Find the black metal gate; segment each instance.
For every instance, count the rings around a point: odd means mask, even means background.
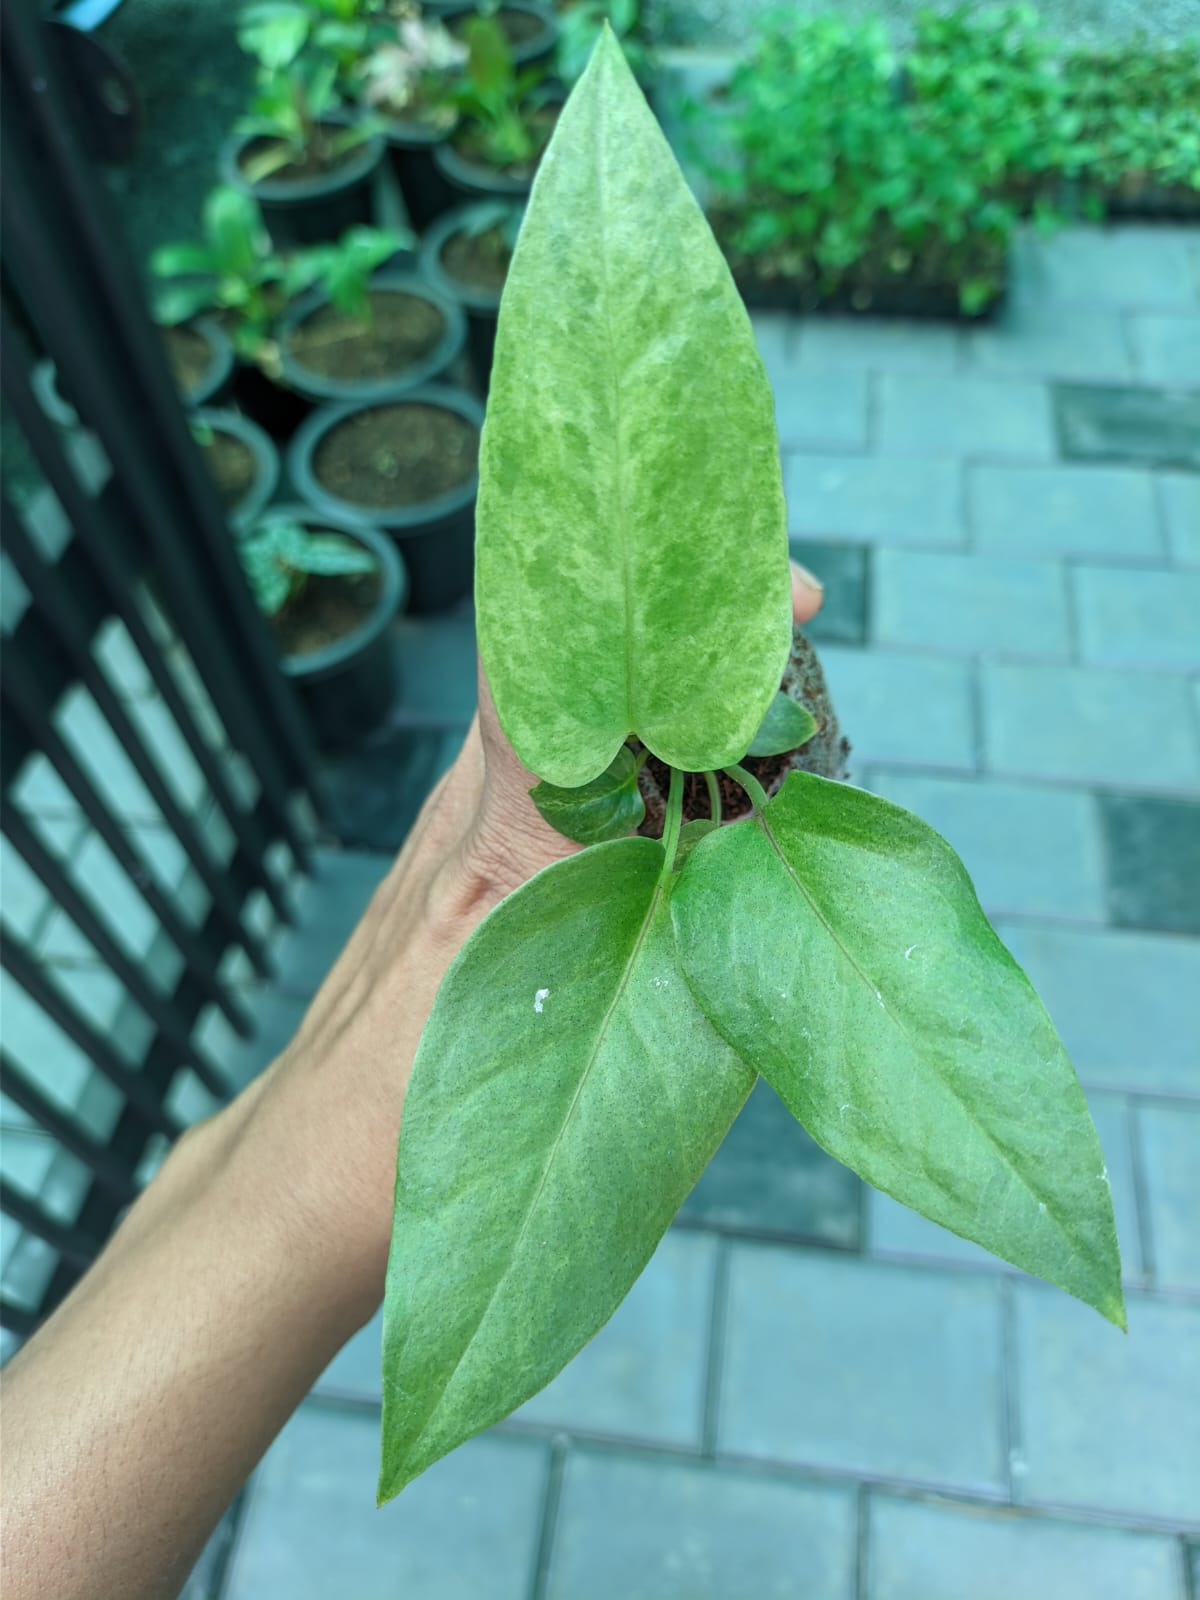
[[[266,937],[275,919],[288,920],[288,882],[307,866],[315,803],[312,758],[304,725],[242,578],[214,488],[206,475],[107,199],[89,164],[78,96],[44,26],[20,0],[0,0],[3,146],[3,325],[0,338],[4,403],[42,482],[34,493],[16,494],[5,461],[0,766],[3,782],[3,1058],[0,1062],[1,1211],[0,1322],[11,1336],[25,1336],[74,1284],[169,1141],[196,1114],[228,1097],[232,1086],[202,1045],[205,1018],[216,1012],[244,1034],[254,1025],[236,990],[239,971],[267,972]],[[48,355],[80,424],[64,433],[45,416],[31,386],[31,363]]]

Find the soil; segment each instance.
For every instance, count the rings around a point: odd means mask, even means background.
[[[476,233],[464,231],[452,234],[441,249],[440,260],[443,269],[450,278],[472,288],[501,293],[511,259],[511,250],[501,226],[497,225]]]
[[[177,387],[186,394],[195,391],[207,376],[213,364],[213,347],[201,334],[185,326],[163,328],[162,334],[170,367]]]
[[[528,125],[535,141],[536,155],[528,162],[497,166],[487,158],[484,139],[479,129],[469,123],[464,124],[451,141],[455,150],[465,161],[510,178],[531,178],[552,135],[562,108],[557,103],[540,107],[528,114]]]
[[[239,438],[214,426],[211,432],[211,439],[201,447],[207,469],[217,486],[223,507],[228,510],[239,503],[255,481],[257,465],[253,451]]]
[[[369,573],[333,576],[310,575],[299,595],[284,611],[271,620],[272,633],[281,652],[292,657],[311,654],[347,637],[363,625],[379,597],[382,581],[380,572],[376,570]]]
[[[844,780],[850,748],[839,727],[816,652],[799,628],[794,626],[792,650],[780,688],[809,709],[817,720],[818,730],[808,742],[794,751],[762,758],[747,758],[743,765],[756,778],[770,797],[780,789],[790,771],[805,771],[833,780]],[[662,835],[670,770],[651,755],[639,774],[639,786],[647,809],[639,834],[656,838]],[[703,774],[687,774],[684,781],[683,820],[710,819],[711,813]],[[721,795],[723,823],[735,821],[751,812],[752,804],[744,790],[721,772],[717,779]]]
[[[445,333],[446,321],[440,309],[420,296],[382,287],[369,290],[370,320],[365,322],[325,304],[288,336],[288,351],[306,368],[327,378],[370,380],[395,376],[428,357]]]
[[[501,6],[496,14],[496,19],[510,46],[515,48],[541,35],[544,30],[544,22],[537,15]],[[476,13],[472,12],[450,19],[447,24],[449,31],[457,37],[463,37],[466,25]]]
[[[477,428],[456,413],[438,405],[399,402],[370,407],[334,426],[321,440],[314,453],[313,472],[322,486],[351,503],[375,507],[416,505],[437,498],[465,483],[476,469],[479,440]]]
[[[290,162],[270,172],[266,178],[256,180],[252,175],[254,159],[273,149],[279,148],[280,141],[267,137],[260,137],[250,141],[238,154],[238,166],[249,182],[292,183],[301,184],[326,175],[348,164],[357,156],[360,147],[355,145],[330,157],[312,149],[306,150],[302,160]]]

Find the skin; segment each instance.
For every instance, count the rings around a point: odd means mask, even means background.
[[[164,1600],[175,1595],[228,1503],[320,1372],[381,1301],[391,1225],[394,1162],[403,1098],[418,1040],[445,969],[481,916],[535,873],[577,848],[545,825],[527,796],[533,780],[506,745],[481,677],[480,710],[457,761],[430,797],[401,852],[284,1054],[228,1107],[182,1136],[87,1276],[7,1368],[2,1386],[4,1533],[0,1589],[8,1600]],[[793,607],[799,623],[815,615],[823,596],[809,573],[793,568]]]

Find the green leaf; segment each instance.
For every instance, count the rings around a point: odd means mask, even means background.
[[[703,837],[720,826],[715,820],[708,818],[700,818],[684,823],[681,829],[675,855],[675,870],[679,871],[690,853]]]
[[[817,724],[811,713],[783,691],[778,691],[768,708],[766,715],[746,753],[753,757],[762,757],[793,751],[805,744],[817,730]]]
[[[466,1438],[500,1419],[543,1386],[606,1322],[638,1275],[749,1092],[754,1077],[715,1035],[691,999],[675,958],[658,841],[637,838],[604,843],[545,869],[481,922],[450,967],[421,1040],[405,1102],[398,1156],[394,1227],[384,1303],[382,1501]]]
[[[534,804],[545,820],[565,837],[586,845],[624,837],[634,831],[644,819],[645,807],[637,783],[638,767],[632,752],[623,745],[613,762],[600,776],[577,788],[563,788],[542,782],[530,791]]]
[[[297,570],[314,575],[339,576],[368,573],[377,570],[378,560],[372,553],[352,539],[336,535],[310,535],[306,533],[303,545],[292,557]]]
[[[219,302],[216,284],[210,281],[206,283],[176,283],[164,287],[154,297],[153,307],[155,320],[165,326],[174,326],[187,321],[202,311],[211,310]]]
[[[212,276],[217,270],[217,265],[211,252],[202,245],[182,243],[161,246],[153,252],[150,258],[151,271],[157,276],[169,278],[193,274]]]
[[[1109,1185],[1101,1151],[1074,1071],[1037,996],[984,917],[964,868],[945,841],[916,817],[863,791],[794,773],[760,818],[723,828],[697,846],[677,882],[671,905],[678,947],[689,985],[717,1030],[774,1088],[819,1144],[878,1188],[951,1230],[1069,1291],[1123,1327],[1124,1315]]]
[[[526,766],[556,786],[578,786],[602,773],[631,732],[667,763],[693,770],[726,766],[744,754],[782,677],[792,637],[785,520],[771,395],[748,319],[716,244],[609,30],[605,30],[562,114],[538,175],[504,290],[480,465],[476,591],[481,652],[502,725]]]

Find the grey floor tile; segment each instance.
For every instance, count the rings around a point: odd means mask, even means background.
[[[1054,387],[1054,406],[1061,452],[1064,460],[1082,462],[1122,462],[1136,465],[1200,469],[1200,396],[1177,391],[1103,385],[1058,385]]]
[[[998,1282],[986,1276],[961,1276],[761,1245],[737,1244],[732,1247],[726,1340],[719,1406],[718,1448],[731,1453],[988,1492],[1003,1488],[1001,1315]]]
[[[973,771],[976,760],[976,729],[973,699],[973,666],[963,661],[877,649],[866,651],[826,648],[820,653],[841,726],[851,743],[851,769],[857,775],[874,762]]]
[[[783,467],[791,536],[916,545],[953,546],[965,542],[961,519],[959,465],[950,461],[866,458],[807,453],[785,455]]]
[[[1111,311],[1027,302],[1014,298],[994,322],[965,331],[965,370],[989,375],[1089,381],[1129,381],[1134,374],[1120,318]]]
[[[1137,1518],[1153,1518],[1171,1526],[1200,1525],[1200,1305],[1170,1304],[1134,1297],[1128,1301],[1129,1331],[1127,1337],[1089,1308],[1054,1290],[1021,1282],[1014,1289],[1022,1498],[1029,1504],[1102,1510]]]
[[[845,369],[859,371],[910,373],[951,373],[960,361],[961,331],[948,325],[897,318],[846,317],[821,315],[798,319],[798,348],[800,363],[818,370]]]
[[[1157,1284],[1200,1292],[1200,1108],[1194,1106],[1144,1103],[1136,1111],[1143,1162]]]
[[[419,726],[388,726],[359,748],[325,764],[325,777],[333,832],[347,848],[391,855],[400,849],[432,787],[460,750],[464,734],[460,727]]]
[[[375,1416],[347,1413],[309,1402],[299,1410],[271,1449],[250,1489],[250,1498],[222,1600],[329,1600],[336,1595],[361,1600],[480,1600],[527,1600],[533,1572],[546,1467],[546,1451],[534,1441],[490,1438],[472,1440],[436,1465],[381,1511],[374,1506],[379,1454],[379,1422]]]
[[[1099,669],[986,662],[982,668],[983,715],[988,767],[998,774],[1189,794],[1200,790],[1200,748],[1186,681],[1180,677]]]
[[[307,1000],[285,992],[272,985],[257,984],[246,989],[243,998],[252,1018],[255,1032],[249,1040],[236,1035],[227,1019],[212,1006],[205,1008],[192,1035],[236,1089],[243,1088],[263,1071],[289,1044],[299,1027],[307,1008]]]
[[[851,1600],[854,1594],[855,1514],[852,1490],[787,1482],[764,1475],[662,1461],[572,1453],[566,1467],[547,1592],[548,1600],[795,1600],[800,1582],[805,1600]]]
[[[1186,386],[1194,389],[1200,387],[1200,312],[1190,315],[1167,315],[1151,313],[1136,313],[1130,317],[1128,325],[1138,374],[1145,381],[1157,384]]]
[[[980,779],[976,780],[876,770],[871,780],[874,792],[917,814],[945,837],[964,862],[985,910],[992,915],[1042,916],[1098,924],[1106,919],[1104,861],[1094,798],[1085,792]]]
[[[647,1268],[609,1322],[557,1378],[516,1412],[519,1419],[551,1426],[696,1448],[702,1443],[707,1351],[717,1244],[710,1235],[679,1230],[668,1232]]]
[[[1200,671],[1200,572],[1132,569],[1081,565],[1072,572],[1082,660],[1096,665],[1182,672]]]
[[[1161,557],[1162,549],[1150,473],[1137,468],[1075,465],[1038,467],[982,464],[967,468],[967,515],[979,549],[994,554],[1052,557],[1075,556],[1132,560]]]
[[[389,855],[354,851],[321,850],[315,854],[315,875],[304,883],[299,899],[298,926],[283,935],[278,946],[278,987],[306,998],[315,992],[352,934],[371,897],[393,862]]]
[[[868,396],[866,375],[847,370],[812,371],[796,367],[774,372],[768,362],[768,374],[772,382],[779,439],[782,447],[855,452],[865,451],[868,445]]]
[[[882,454],[928,458],[963,456],[1022,459],[1028,461],[1051,460],[1055,452],[1054,422],[1046,384],[984,377],[888,373],[876,379],[879,449]]]
[[[1018,1271],[979,1246],[948,1231],[878,1191],[868,1188],[867,1233],[872,1254],[935,1262],[941,1261],[1011,1272]],[[1108,1170],[1125,1283],[1137,1286],[1143,1279],[1127,1102],[1123,1096],[1094,1091],[1087,1098]]]
[[[474,622],[469,618],[404,618],[396,626],[394,637],[400,687],[400,712],[436,718],[447,725],[467,725],[474,714],[476,699],[476,656]]]
[[[758,1235],[778,1234],[851,1249],[859,1241],[861,1180],[819,1148],[764,1081],[759,1081],[737,1120],[682,1209],[686,1219],[727,1231]]]
[[[1175,561],[1185,566],[1200,566],[1200,476],[1172,473],[1160,475],[1158,486],[1170,553]]]
[[[868,1586],[864,1600],[1051,1600],[1185,1600],[1177,1546],[1170,1537],[947,1503],[908,1500],[873,1494],[869,1508]]]
[[[1185,312],[1196,310],[1196,297],[1184,237],[1180,231],[1164,232],[1154,225],[1127,224],[1101,228],[1088,225],[1070,226],[1046,236],[1026,226],[1015,241],[1013,260],[1014,292],[1019,298],[1059,310],[1084,305],[1117,309],[1150,307]]]
[[[950,654],[1040,658],[1046,660],[1067,660],[1070,650],[1066,579],[1061,563],[984,555],[885,549],[876,552],[873,635],[884,646],[942,651]]]
[[[826,591],[821,611],[805,628],[806,633],[818,646],[828,643],[861,646],[866,642],[872,577],[871,552],[869,546],[814,540],[793,540],[790,545],[791,555],[821,581]]]
[[[381,1360],[382,1312],[382,1307],[346,1344],[332,1360],[314,1386],[314,1393],[324,1396],[348,1399],[367,1404],[382,1405]]]
[[[1125,931],[1081,931],[1001,921],[998,928],[1001,938],[1025,969],[1046,1006],[1086,1087],[1120,1089],[1200,1097],[1200,943],[1192,940]]]
[[[1200,801],[1104,794],[1097,797],[1107,867],[1108,907],[1111,920],[1118,926],[1200,935]]]

